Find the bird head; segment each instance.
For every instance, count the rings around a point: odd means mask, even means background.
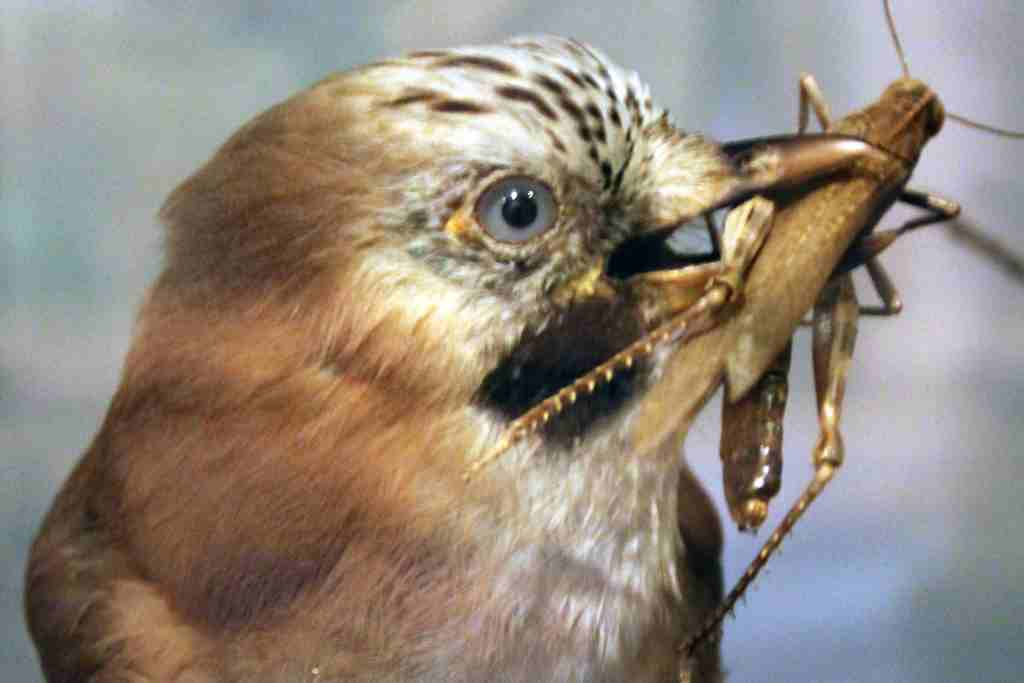
[[[715,259],[714,236],[691,220],[715,204],[736,172],[714,143],[675,128],[636,74],[622,69],[593,48],[573,40],[543,37],[514,40],[502,45],[422,52],[332,76],[258,117],[229,140],[214,158],[172,195],[162,214],[170,229],[167,279],[197,294],[196,301],[277,310],[312,324],[308,352],[338,371],[395,378],[396,383],[439,401],[474,401],[511,419],[641,336],[666,315],[696,296],[652,284],[647,272]]]

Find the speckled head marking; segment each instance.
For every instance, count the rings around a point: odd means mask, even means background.
[[[490,115],[492,119],[515,119],[520,133],[534,138],[524,144],[549,144],[553,152],[574,165],[574,170],[598,181],[605,190],[621,184],[641,130],[664,113],[652,103],[648,88],[635,73],[623,70],[594,49],[576,41],[550,37],[516,39],[499,46],[468,47],[442,51],[412,52],[406,68],[430,75],[430,89],[415,89],[385,102],[384,107],[406,109],[417,107],[451,114]]]
[[[648,87],[635,72],[621,68],[596,49],[578,41],[551,36],[515,38],[503,44],[420,51],[361,70],[375,115],[392,112],[396,124],[411,132],[419,132],[418,139],[446,140],[468,160],[515,163],[525,158],[537,161],[555,158],[569,171],[622,202],[648,202],[659,219],[670,222],[680,213],[693,213],[708,202],[710,190],[703,177],[718,172],[719,161],[699,136],[682,134],[671,125],[665,111],[654,103]],[[449,117],[438,122],[438,113]],[[443,136],[433,134],[446,127]]]

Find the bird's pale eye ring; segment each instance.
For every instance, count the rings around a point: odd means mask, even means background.
[[[481,194],[475,206],[476,221],[494,239],[507,243],[522,243],[544,233],[556,224],[558,216],[558,207],[553,194],[549,187],[541,181],[525,176],[509,176],[499,180]]]

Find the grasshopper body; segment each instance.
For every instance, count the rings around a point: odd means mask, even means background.
[[[679,353],[671,372],[644,398],[645,408],[634,431],[637,444],[660,441],[682,414],[697,413],[718,383],[724,380],[730,400],[743,395],[761,377],[790,338],[856,237],[871,228],[892,204],[909,177],[922,146],[941,126],[943,112],[934,94],[918,81],[902,80],[891,85],[876,104],[843,120],[837,130],[846,134],[857,135],[891,154],[867,157],[850,169],[810,187],[796,188],[775,198],[778,207],[771,232],[745,281],[742,307],[730,320],[690,343],[684,353]],[[694,397],[681,404],[679,396]],[[693,387],[708,387],[700,392]]]
[[[772,231],[747,279],[743,309],[731,320],[698,339],[679,358],[679,373],[671,378],[681,392],[687,383],[721,367],[728,401],[740,400],[769,370],[811,305],[819,301],[815,316],[815,369],[821,421],[821,436],[814,452],[815,476],[712,618],[684,643],[684,651],[691,654],[704,640],[714,636],[720,624],[812,501],[830,480],[843,457],[837,422],[856,325],[856,304],[849,275],[839,275],[834,284],[829,282],[850,244],[866,238],[883,214],[900,198],[924,143],[940,130],[944,116],[942,106],[928,87],[910,78],[894,82],[875,104],[842,120],[836,130],[865,140],[887,151],[892,156],[883,160],[873,158],[816,187],[804,188],[776,198],[779,206]],[[666,401],[655,395],[648,399],[649,430],[665,419]],[[689,354],[716,359],[711,364],[688,362],[681,360]],[[664,390],[671,382],[662,382],[651,394]]]

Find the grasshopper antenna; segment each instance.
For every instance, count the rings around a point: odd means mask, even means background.
[[[883,0],[883,4],[886,20],[893,43],[901,64],[904,77],[910,78],[910,69],[895,24],[892,8],[891,0]]]
[[[947,112],[947,118],[958,122],[959,124],[995,135],[1012,139],[1024,139],[1024,131],[1017,131],[1006,129],[975,121],[951,112]]]
[[[1024,139],[1024,131],[1018,131],[999,127],[983,123],[955,113],[947,111],[946,116],[964,126],[1002,137],[1013,139]],[[895,23],[892,5],[892,0],[882,0],[886,19],[891,38],[901,64],[904,77],[911,77],[909,66]]]
[[[949,234],[957,241],[1002,268],[1008,275],[1019,283],[1024,284],[1024,257],[1017,254],[1009,247],[979,230],[961,219],[957,219],[948,225]],[[1008,139],[1024,139],[1024,131],[1016,131],[982,123],[961,115],[948,111],[945,116],[963,126]],[[904,77],[910,78],[909,65],[896,28],[891,0],[883,0],[884,11],[891,38],[901,64]]]

